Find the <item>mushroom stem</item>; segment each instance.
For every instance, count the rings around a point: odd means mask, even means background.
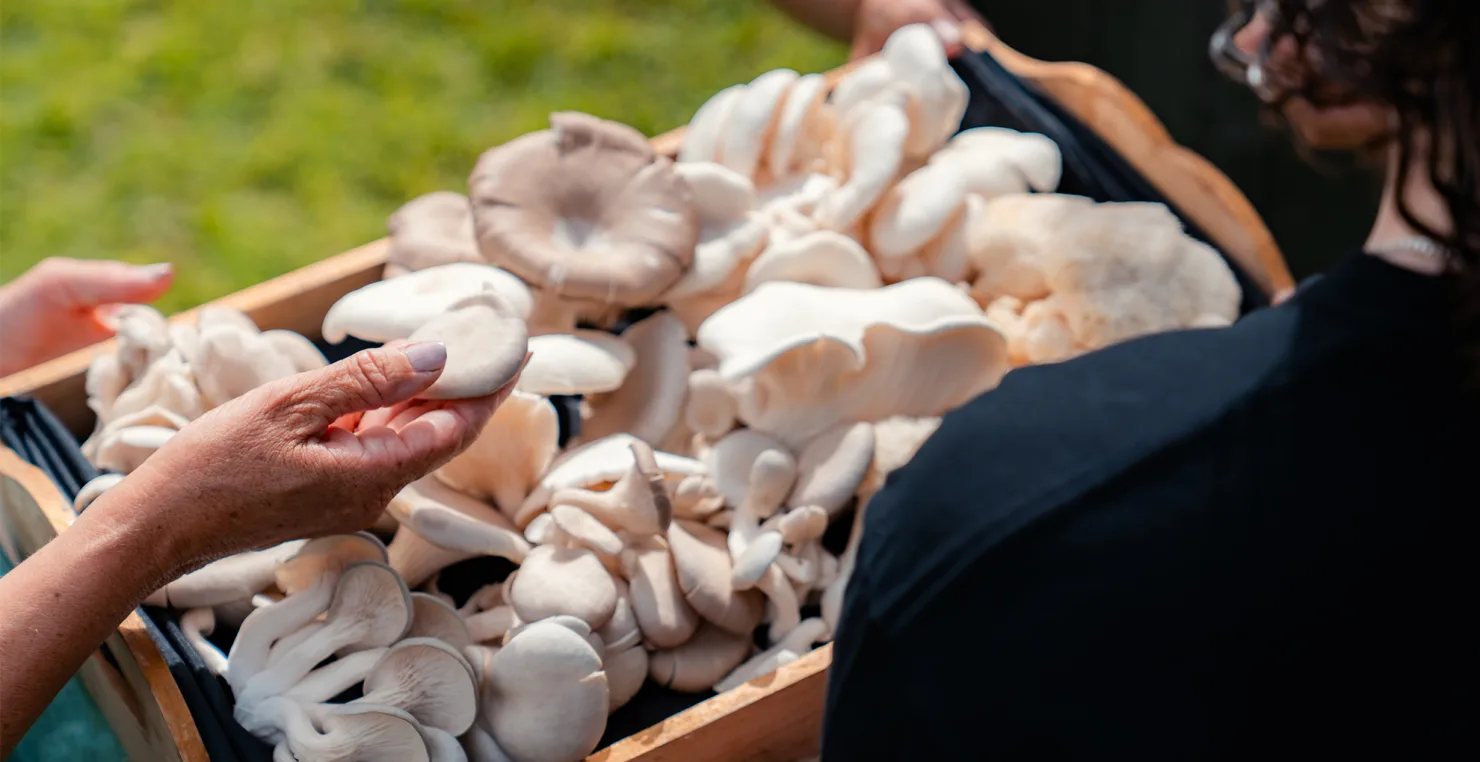
[[[782,570],[775,564],[771,564],[757,582],[756,587],[768,597],[770,613],[769,640],[774,643],[780,640],[800,623],[800,604],[795,590]]]
[[[741,665],[714,686],[714,691],[722,693],[752,680],[770,673],[782,666],[796,660],[811,650],[811,645],[827,635],[827,626],[821,619],[811,618],[799,624],[783,639],[771,648],[753,657]]]
[[[389,649],[384,647],[354,652],[312,671],[282,694],[304,704],[324,703],[364,680],[370,670]]]
[[[269,606],[257,609],[244,620],[229,651],[227,676],[229,685],[239,701],[248,682],[267,666],[270,647],[275,640],[306,625],[328,609],[334,597],[336,579],[326,574],[312,587]]]
[[[667,494],[663,471],[659,468],[651,446],[640,440],[634,440],[630,446],[635,459],[634,465],[606,492],[598,492],[577,488],[556,490],[550,497],[550,505],[563,504],[582,509],[612,529],[624,529],[636,534],[651,535],[664,533],[671,520],[672,507]]]
[[[212,643],[204,637],[213,633],[215,626],[214,610],[209,607],[202,607],[189,610],[182,615],[179,621],[180,627],[187,640],[200,656],[210,671],[217,675],[222,675],[226,673],[228,665],[227,657]]]

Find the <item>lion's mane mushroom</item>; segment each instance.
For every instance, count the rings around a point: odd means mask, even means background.
[[[514,762],[574,762],[593,752],[605,729],[609,703],[607,682],[599,652],[579,633],[557,622],[534,622],[513,633],[506,644],[490,660],[487,688],[480,704],[488,727],[498,744]]]
[[[430,341],[441,342],[446,346],[446,363],[441,374],[433,384],[417,396],[430,400],[469,399],[490,395],[512,381],[526,361],[529,340],[525,323],[514,308],[492,290],[486,290],[451,304],[448,311],[433,318],[412,332],[410,342]]]
[[[577,112],[557,112],[550,116],[551,129],[529,134],[483,153],[468,182],[480,250],[488,261],[512,271],[534,286],[561,298],[624,306],[653,304],[691,265],[699,227],[688,186],[674,173],[671,161],[657,156],[641,134],[629,127]]]
[[[389,564],[411,585],[419,585],[433,573],[454,563],[483,555],[503,557],[515,563],[522,563],[530,548],[507,518],[489,505],[451,489],[434,476],[427,476],[409,485],[393,498],[386,509],[401,524],[389,547]]]
[[[673,649],[657,651],[650,656],[648,662],[648,673],[655,682],[670,689],[683,692],[702,692],[710,690],[743,662],[750,652],[752,639],[747,635],[737,635],[706,621],[687,642]]]
[[[521,319],[529,317],[533,306],[533,298],[528,287],[512,273],[484,264],[460,262],[432,267],[389,280],[375,282],[344,295],[330,308],[323,321],[322,333],[326,341],[337,344],[350,335],[368,341],[382,342],[409,337],[419,328],[466,298],[491,290]]]
[[[515,390],[496,411],[475,442],[466,450],[435,472],[437,480],[472,498],[491,500],[504,515],[512,517],[548,468],[559,451],[559,423],[555,408],[546,397]]]
[[[442,265],[460,262],[481,263],[483,259],[476,243],[469,200],[463,194],[451,191],[436,191],[411,199],[387,219],[387,231],[391,242],[387,254],[385,277],[389,278]]]
[[[795,449],[842,422],[879,420],[893,415],[940,415],[997,384],[1007,369],[1006,341],[969,297],[942,279],[919,278],[874,290],[833,289],[786,282],[769,282],[716,313],[700,329],[697,342],[720,358],[720,375],[738,388],[739,419]]]
[[[361,649],[388,645],[400,639],[411,626],[411,601],[406,585],[390,567],[374,562],[358,562],[347,566],[340,575],[322,627],[282,657],[281,661],[268,667],[249,679],[238,696],[237,709],[250,711],[264,698],[282,693],[304,677],[315,666],[340,649]]]
[[[628,327],[620,339],[632,348],[636,362],[619,389],[605,395],[589,397],[590,415],[581,424],[582,437],[597,439],[613,434],[625,432],[658,447],[680,423],[689,373],[687,330],[682,322],[669,311],[660,311]]]

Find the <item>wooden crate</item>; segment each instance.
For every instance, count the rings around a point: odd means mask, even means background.
[[[1009,48],[980,25],[966,28],[963,41],[972,49],[988,51],[1009,70],[1036,85],[1097,132],[1214,241],[1269,295],[1293,286],[1293,280],[1269,231],[1242,193],[1205,159],[1178,145],[1140,100],[1110,75],[1081,63],[1047,63],[1030,59]],[[830,643],[772,674],[708,700],[594,754],[590,762],[786,762],[818,753],[826,674],[833,653]],[[134,759],[207,762],[204,747],[179,691],[137,614],[132,614],[104,646],[109,658],[96,654],[82,670],[83,681]],[[382,239],[222,298],[215,303],[245,310],[263,329],[284,328],[317,338],[324,313],[341,295],[379,279],[389,242]],[[46,476],[7,450],[0,450],[0,540],[22,558],[69,527],[76,514]],[[84,379],[93,357],[114,350],[109,340],[0,380],[0,396],[29,394],[47,405],[79,438],[91,431],[92,415],[85,403]],[[659,153],[674,155],[682,141],[682,129],[652,139]],[[849,65],[829,74],[834,81],[853,68]],[[171,318],[193,322],[195,309]]]

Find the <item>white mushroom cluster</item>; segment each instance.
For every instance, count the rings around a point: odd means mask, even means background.
[[[277,746],[279,759],[397,758],[565,762],[591,753],[609,718],[648,682],[682,692],[723,691],[773,671],[833,637],[869,499],[934,431],[943,415],[997,384],[1013,366],[1054,361],[1150,332],[1227,323],[1237,316],[1238,286],[1216,252],[1190,238],[1162,204],[1104,204],[1058,194],[1060,151],[1048,138],[989,127],[957,132],[968,96],[931,29],[910,25],[831,89],[825,77],[778,70],[720,92],[696,112],[676,162],[657,155],[632,128],[579,113],[552,114],[550,127],[484,153],[464,195],[445,191],[412,200],[390,219],[392,247],[384,279],[344,296],[324,317],[325,340],[440,339],[450,359],[431,396],[466,397],[496,390],[531,353],[516,388],[468,450],[392,499],[377,543],[364,535],[296,543],[225,559],[173,582],[149,601],[187,610],[181,624],[233,686],[239,721]],[[244,331],[205,356],[206,312],[197,335],[178,340],[160,325],[125,326],[118,355],[95,366],[88,392],[102,424],[91,446],[130,431],[106,462],[123,467],[146,456],[149,425],[187,419],[263,380],[262,346],[290,340]],[[477,578],[466,602],[441,593],[449,567],[489,556],[514,565],[507,577]],[[242,622],[228,658],[204,640],[221,618]],[[557,396],[579,396],[579,415],[563,436]],[[851,520],[847,544],[824,534]],[[153,389],[147,405],[128,397],[133,387]],[[364,698],[330,703],[358,684]],[[157,417],[120,426],[137,409]],[[635,308],[641,319],[613,330]]]
[[[86,377],[87,400],[97,419],[96,430],[82,448],[84,454],[97,468],[119,474],[130,473],[189,421],[263,383],[324,366],[327,361],[313,343],[295,332],[280,330],[261,331],[250,317],[238,310],[221,306],[201,307],[195,324],[170,322],[154,308],[141,305],[125,305],[117,312],[116,350],[100,355],[92,362]],[[95,485],[88,498],[103,484],[117,483],[115,478]]]

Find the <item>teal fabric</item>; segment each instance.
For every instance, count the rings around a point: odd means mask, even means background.
[[[123,749],[98,708],[86,691],[79,678],[74,677],[67,684],[18,745],[5,762],[112,762],[126,759]],[[0,576],[13,568],[4,553],[0,553]]]

